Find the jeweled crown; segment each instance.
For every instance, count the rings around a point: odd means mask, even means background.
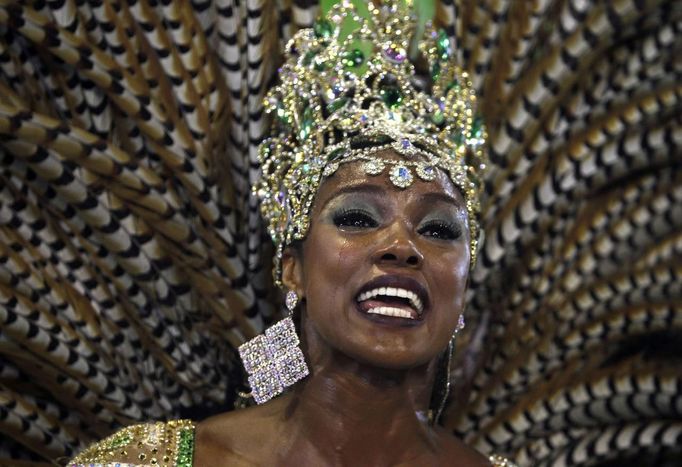
[[[266,111],[274,115],[271,135],[258,149],[263,175],[254,189],[261,202],[261,209],[277,251],[275,261],[275,281],[280,284],[280,261],[284,247],[306,236],[310,223],[310,212],[314,198],[323,179],[333,174],[341,164],[358,161],[369,175],[378,175],[388,168],[393,185],[404,188],[410,185],[415,176],[425,180],[434,180],[438,168],[445,171],[464,196],[470,220],[472,263],[477,246],[479,199],[481,187],[480,175],[486,164],[484,146],[486,135],[482,120],[476,113],[476,98],[469,77],[454,62],[450,40],[444,31],[436,31],[429,22],[421,27],[409,1],[384,1],[380,7],[367,2],[367,11],[362,11],[350,0],[334,5],[325,18],[318,20],[313,28],[298,31],[286,46],[283,65],[279,71],[280,84],[274,87],[266,96]],[[377,157],[377,153],[391,148],[403,157],[399,160]]]

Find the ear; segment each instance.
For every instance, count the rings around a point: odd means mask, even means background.
[[[300,250],[290,246],[284,249],[281,262],[282,266],[282,282],[287,289],[295,291],[301,300],[304,297],[303,276],[303,268],[302,259],[300,254]]]

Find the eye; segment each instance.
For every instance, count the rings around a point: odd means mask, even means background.
[[[430,221],[419,228],[418,233],[425,236],[441,240],[454,240],[460,237],[462,233],[460,226],[445,221],[437,220],[435,221]]]
[[[344,227],[356,229],[371,228],[377,227],[378,223],[370,213],[366,211],[357,209],[349,209],[347,210],[343,210],[335,214],[333,218],[334,224],[338,227]]]

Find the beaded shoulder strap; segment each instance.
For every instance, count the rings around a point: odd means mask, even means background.
[[[68,467],[136,467],[147,466],[170,467],[191,467],[194,450],[194,441],[195,427],[193,422],[189,420],[175,420],[167,422],[160,422],[136,425],[124,428],[110,436],[90,446],[68,463]]]

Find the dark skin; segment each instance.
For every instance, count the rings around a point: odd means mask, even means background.
[[[283,284],[301,297],[301,339],[311,375],[294,386],[293,390],[263,405],[210,418],[196,426],[195,466],[490,466],[489,460],[438,426],[430,426],[427,414],[437,361],[453,333],[463,306],[470,258],[467,216],[462,196],[443,173],[433,183],[416,180],[407,190],[394,187],[386,175],[367,176],[356,162],[344,165],[322,184],[312,210],[310,231],[300,247],[287,249],[283,259]],[[412,320],[363,313],[358,304],[358,293],[367,282],[386,276],[415,279],[429,296],[422,316]]]

